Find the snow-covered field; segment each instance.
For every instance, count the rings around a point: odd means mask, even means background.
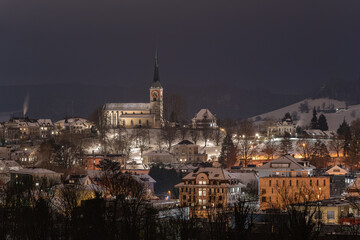
[[[340,101],[332,99],[323,98],[319,99],[306,99],[297,103],[266,113],[252,117],[253,120],[260,119],[258,118],[265,119],[265,118],[272,119],[279,122],[288,111],[292,116],[295,112],[299,119],[295,123],[302,127],[309,125],[312,117],[312,112],[313,108],[320,109],[317,116],[319,117],[320,114],[324,114],[327,119],[329,130],[336,131],[344,119],[350,124],[354,120],[360,117],[360,105],[355,105],[349,106],[345,109],[346,105],[344,101]],[[301,113],[299,109],[300,105],[307,101],[309,108],[309,112]],[[336,109],[341,109],[334,113],[326,113],[322,112],[323,109],[328,110],[332,105]]]

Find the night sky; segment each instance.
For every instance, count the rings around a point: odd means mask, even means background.
[[[0,85],[13,85],[71,83],[121,86],[131,82],[148,87],[153,74],[154,49],[159,48],[160,76],[162,83],[179,84],[186,86],[221,83],[251,88],[262,87],[275,92],[295,93],[313,87],[319,87],[326,81],[336,78],[355,81],[360,78],[360,0],[334,0],[282,0],[229,0],[225,1],[199,0],[195,1],[121,0],[112,1],[74,0],[1,0],[0,5]]]

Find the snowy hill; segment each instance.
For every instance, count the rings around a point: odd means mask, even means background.
[[[294,121],[298,126],[305,127],[309,125],[312,117],[312,112],[313,108],[317,109],[318,115],[323,114],[326,116],[329,128],[329,130],[336,131],[344,118],[349,123],[358,118],[360,118],[360,105],[353,105],[346,107],[345,101],[340,101],[332,99],[324,98],[318,99],[306,99],[297,103],[287,106],[277,110],[255,116],[251,118],[257,123],[261,122],[265,119],[271,119],[275,121],[281,121],[285,113],[289,112],[292,116]],[[304,111],[305,106],[307,106],[308,112]],[[303,109],[301,112],[301,105]]]

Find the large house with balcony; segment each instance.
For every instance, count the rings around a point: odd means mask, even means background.
[[[218,210],[227,207],[232,207],[241,196],[241,189],[245,187],[238,179],[236,176],[224,169],[209,167],[207,168],[199,168],[188,174],[175,187],[179,189],[180,206],[189,206],[192,209],[191,214],[195,217],[206,218],[209,210]]]

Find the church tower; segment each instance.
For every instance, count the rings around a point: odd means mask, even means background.
[[[159,74],[158,56],[156,50],[155,57],[155,62],[154,77],[153,82],[150,88],[150,110],[151,114],[154,114],[154,126],[152,127],[159,128],[162,126],[163,120],[163,89],[160,83]]]

